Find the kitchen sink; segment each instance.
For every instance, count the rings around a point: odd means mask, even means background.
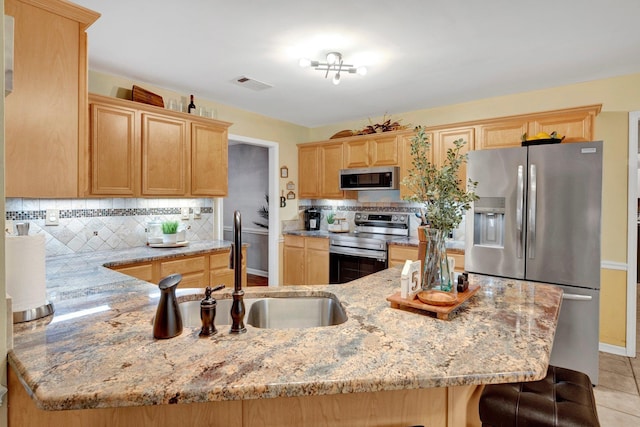
[[[321,297],[291,297],[245,298],[245,323],[258,328],[274,329],[319,327],[337,325],[343,323],[347,320],[347,316],[343,308],[336,298]],[[200,301],[188,301],[179,303],[184,327],[201,327],[200,310]],[[221,325],[231,325],[232,321],[230,314],[232,299],[221,299],[217,301],[215,323],[217,327]]]

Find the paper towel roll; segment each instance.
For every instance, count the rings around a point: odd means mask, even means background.
[[[45,240],[44,233],[24,236],[6,236],[6,279],[7,293],[12,297],[13,313],[37,308],[46,304],[45,246]]]

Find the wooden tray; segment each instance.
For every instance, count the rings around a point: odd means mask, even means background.
[[[144,89],[136,85],[133,85],[132,94],[132,100],[134,101],[152,105],[164,108],[164,104],[163,99],[161,96]]]
[[[468,289],[465,292],[457,293],[457,300],[453,305],[439,306],[426,304],[417,299],[409,300],[401,297],[400,291],[386,298],[391,304],[392,308],[410,307],[424,311],[436,313],[437,318],[443,320],[449,320],[449,314],[459,307],[470,298],[477,293],[480,288],[480,285],[474,284],[475,285],[470,284]]]

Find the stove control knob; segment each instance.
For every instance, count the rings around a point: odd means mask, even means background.
[[[394,215],[392,217],[392,221],[398,221],[398,216]]]
[[[399,214],[398,219],[400,222],[404,222],[405,221],[405,217],[404,215],[400,215]]]
[[[355,217],[355,219],[359,219],[357,220],[361,219],[361,215],[360,214],[356,214]]]

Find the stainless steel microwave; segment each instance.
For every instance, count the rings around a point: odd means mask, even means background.
[[[399,188],[399,167],[376,167],[372,168],[340,169],[340,190],[395,190]]]

